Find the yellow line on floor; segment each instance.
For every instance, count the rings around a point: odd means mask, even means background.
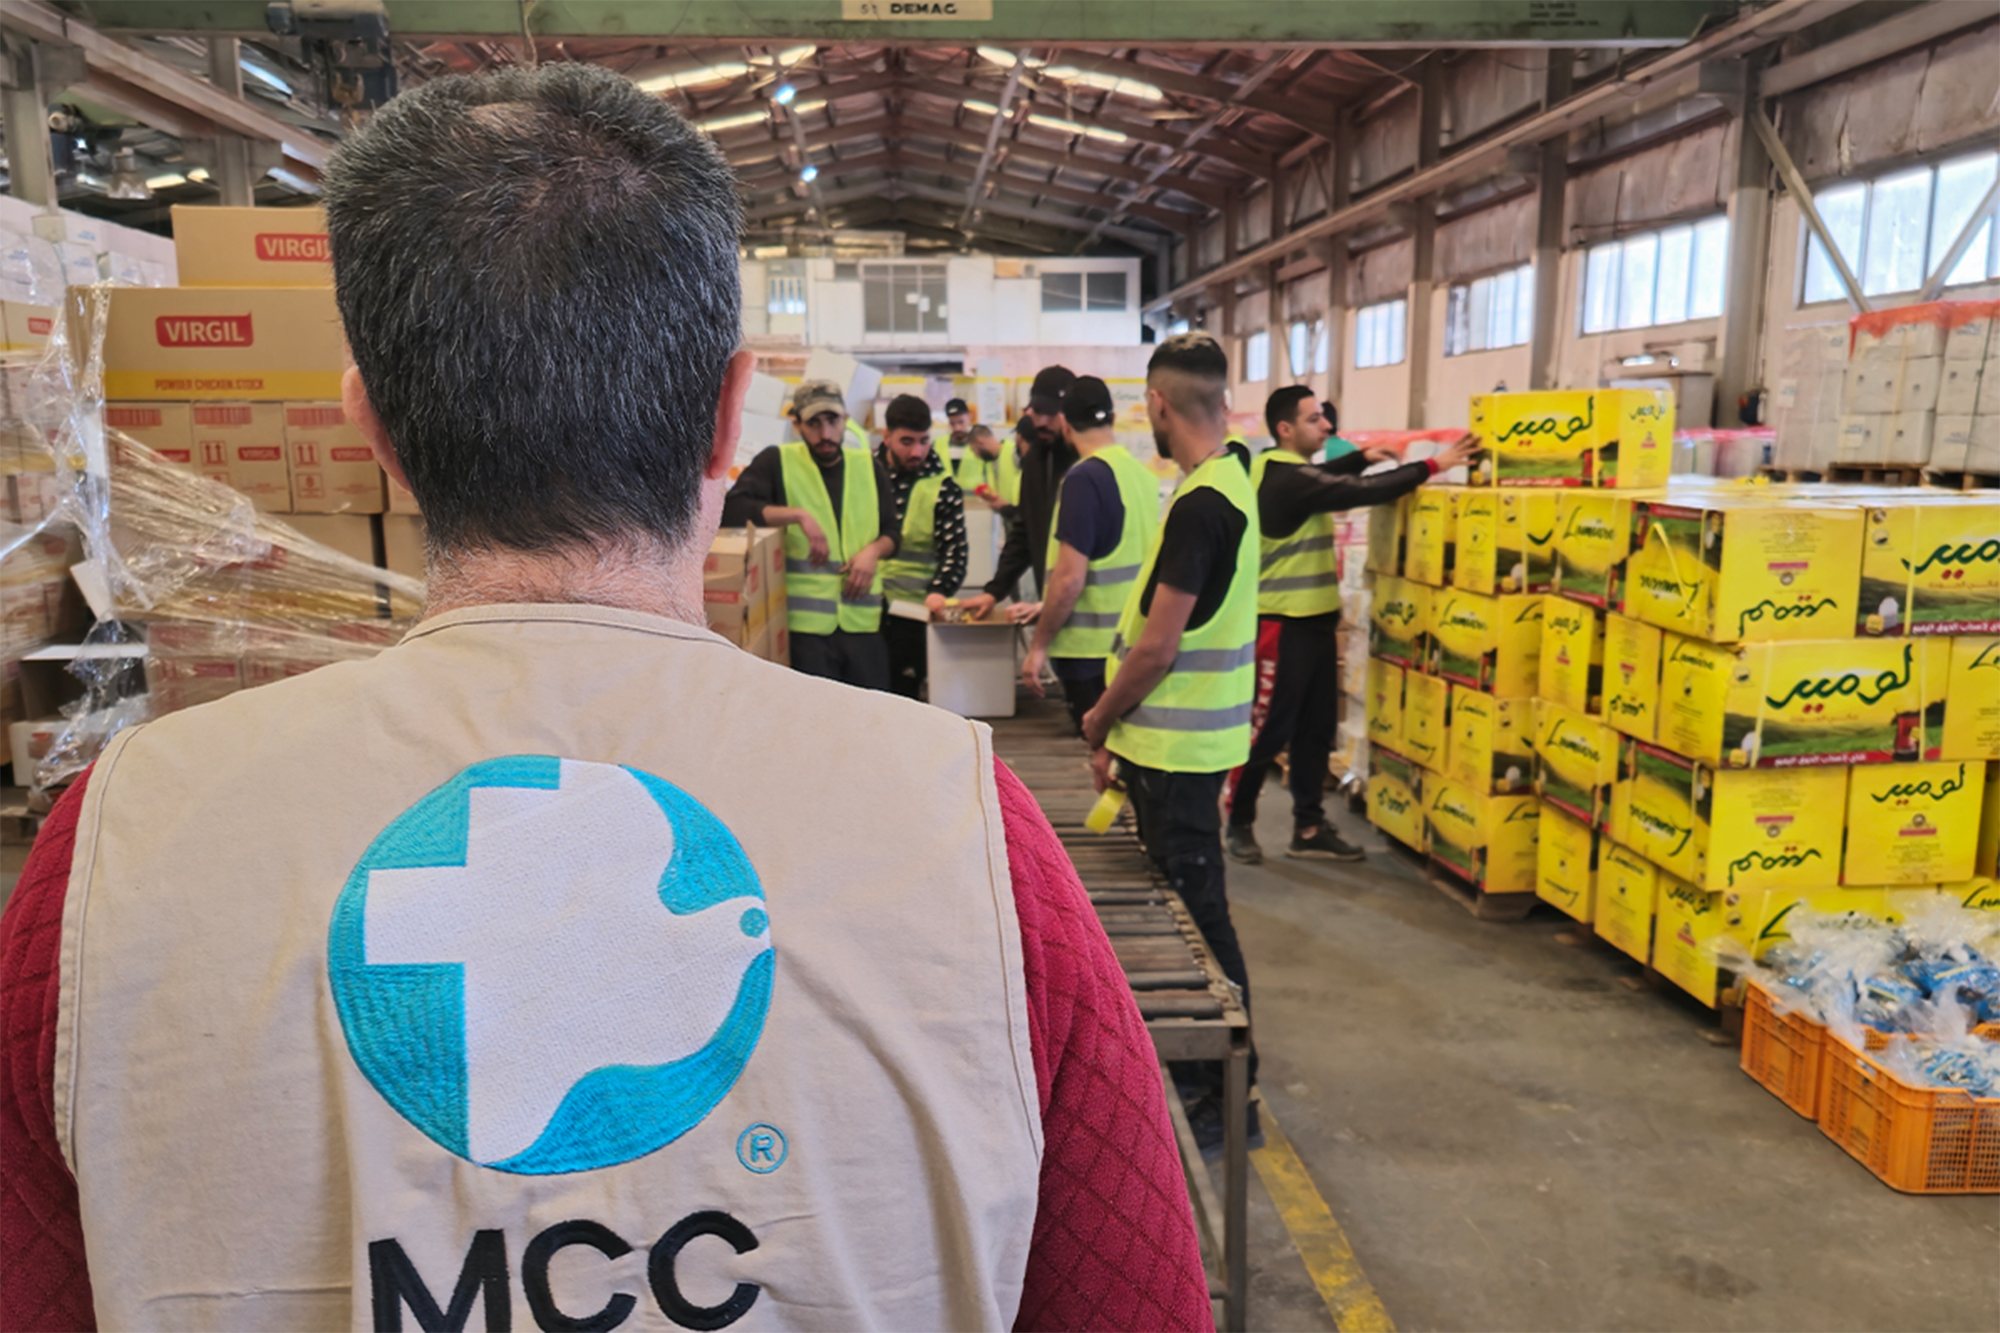
[[[1294,1244],[1340,1333],[1394,1333],[1394,1324],[1360,1266],[1345,1235],[1290,1142],[1278,1126],[1267,1101],[1259,1105],[1265,1145],[1249,1154]]]

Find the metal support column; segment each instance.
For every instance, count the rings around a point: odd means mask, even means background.
[[[1768,281],[1771,219],[1771,157],[1747,116],[1761,104],[1759,63],[1748,57],[1727,70],[1702,68],[1705,81],[1735,84],[1736,150],[1728,212],[1729,231],[1714,424],[1727,428],[1743,425],[1741,399],[1760,382],[1766,289]]]
[[[58,192],[48,130],[48,104],[52,93],[40,67],[40,44],[10,32],[1,38],[0,61],[4,61],[4,89],[0,89],[0,115],[4,115],[9,173],[9,194],[52,212],[58,207]]]
[[[241,135],[218,132],[207,148],[211,178],[220,195],[219,203],[226,207],[251,207],[255,204],[249,142]],[[207,39],[209,79],[218,91],[232,98],[241,99],[243,94],[239,39],[232,37]]]
[[[1434,287],[1437,196],[1429,193],[1412,201],[1412,270],[1408,289],[1405,354],[1408,367],[1408,402],[1405,426],[1411,429],[1425,428],[1430,361],[1432,354],[1432,298]],[[1442,68],[1436,55],[1424,60],[1419,80],[1420,104],[1416,170],[1420,173],[1437,164],[1441,154]]]
[[[1537,221],[1534,255],[1534,298],[1529,389],[1542,390],[1557,388],[1561,314],[1560,292],[1566,201],[1568,134],[1545,140],[1539,148]],[[1553,107],[1570,96],[1575,53],[1566,48],[1554,48],[1546,53],[1544,108]]]

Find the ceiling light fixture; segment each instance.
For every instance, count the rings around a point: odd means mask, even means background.
[[[690,70],[662,72],[637,81],[636,86],[646,91],[653,92],[704,86],[729,81],[748,73],[749,65],[739,62],[719,62]]]
[[[1080,135],[1113,143],[1125,143],[1129,137],[1120,132],[1056,117],[1034,114],[1030,114],[1028,118],[1031,124],[1073,135]]]
[[[778,51],[773,58],[780,66],[789,67],[816,54],[818,48],[813,45],[800,45]]]
[[[788,105],[796,98],[797,90],[789,81],[778,85],[772,94],[772,101],[780,106]]]
[[[767,118],[767,111],[758,110],[705,120],[697,122],[697,128],[711,134],[730,129],[743,127],[764,122]]]
[[[808,163],[798,172],[800,181],[809,184],[817,179],[819,173],[816,165]]]
[[[1162,101],[1165,95],[1160,88],[1143,81],[1110,73],[1083,70],[1067,66],[1048,67],[1041,71],[1044,76],[1063,82],[1146,101]]]
[[[962,101],[961,106],[965,109],[976,113],[990,116],[998,114],[998,107],[991,103],[975,100]]]
[[[981,59],[1004,68],[1011,68],[1017,61],[1016,53],[1001,47],[989,46],[978,46],[977,53]],[[1027,68],[1038,69],[1047,63],[1044,59],[1032,56],[1026,58]]]
[[[168,173],[158,176],[150,177],[145,181],[148,188],[155,191],[176,187],[187,183],[187,177],[178,173]]]

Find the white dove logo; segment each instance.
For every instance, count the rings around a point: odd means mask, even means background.
[[[515,756],[474,764],[406,810],[371,844],[336,902],[329,934],[329,973],[337,1008],[354,1061],[382,1096],[424,1134],[460,1157],[505,1171],[538,1174],[597,1169],[654,1152],[701,1122],[734,1085],[757,1042],[768,1008],[775,962],[762,886],[736,839],[709,811],[678,788],[638,769],[543,756]]]

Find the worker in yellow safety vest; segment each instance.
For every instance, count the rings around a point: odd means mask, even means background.
[[[967,569],[968,551],[962,495],[932,442],[930,409],[922,398],[899,394],[884,410],[884,436],[877,455],[889,480],[898,526],[899,550],[882,565],[883,589],[892,609],[883,619],[882,632],[888,652],[891,691],[909,698],[922,698],[927,678],[928,621],[958,590]],[[895,604],[923,608],[923,616],[895,613]]]
[[[1225,883],[1219,800],[1225,777],[1249,755],[1257,610],[1258,515],[1247,472],[1226,449],[1227,359],[1216,339],[1205,333],[1174,335],[1159,345],[1149,362],[1145,400],[1157,447],[1183,474],[1121,616],[1107,662],[1105,694],[1082,720],[1099,790],[1113,782],[1113,762],[1132,801],[1141,838],[1156,866],[1187,906],[1221,968],[1249,996],[1247,971],[1230,915]],[[1199,1141],[1219,1141],[1222,1121],[1220,1065],[1176,1070]]]
[[[1306,386],[1289,386],[1272,393],[1265,407],[1266,425],[1277,445],[1251,460],[1251,482],[1257,496],[1261,536],[1256,700],[1251,756],[1226,788],[1229,818],[1224,847],[1231,859],[1253,865],[1263,858],[1254,830],[1259,794],[1279,754],[1288,750],[1294,831],[1286,851],[1290,857],[1359,861],[1364,852],[1340,837],[1326,820],[1323,795],[1338,714],[1337,638],[1342,601],[1333,512],[1391,502],[1471,457],[1474,437],[1466,435],[1435,457],[1363,476],[1361,470],[1375,463],[1399,463],[1400,457],[1387,449],[1357,450],[1326,464],[1313,463],[1332,428],[1314,394]]]
[[[1117,628],[1159,525],[1159,479],[1114,438],[1115,407],[1106,383],[1095,376],[1078,378],[1062,395],[1063,428],[1080,456],[1061,481],[1048,547],[1048,583],[1031,647],[1020,671],[1024,685],[1039,698],[1043,694],[1042,673],[1049,666],[1061,684],[1064,701],[1080,731],[1083,718],[1104,693],[1106,663]]]
[[[882,562],[898,550],[898,527],[888,476],[866,448],[848,443],[844,397],[835,383],[819,380],[802,383],[794,393],[794,418],[802,442],[771,446],[756,456],[737,479],[723,508],[724,527],[747,523],[783,528],[791,665],[798,671],[872,689],[889,689],[887,648],[880,631],[883,615]]]
[[[1003,444],[990,427],[982,423],[971,427],[966,434],[966,449],[956,465],[955,477],[962,491],[983,501],[1005,518],[1020,501],[1020,466],[1013,440]]]

